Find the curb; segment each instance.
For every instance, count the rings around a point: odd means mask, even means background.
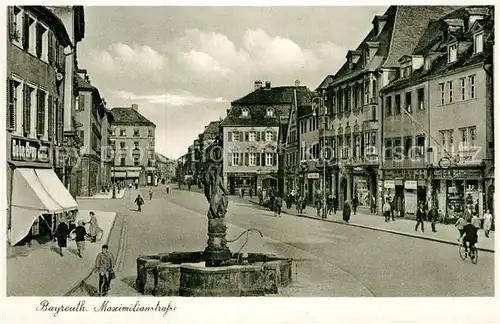
[[[344,225],[368,229],[383,232],[404,236],[410,237],[442,243],[458,246],[461,245],[457,242],[451,241],[443,239],[423,236],[416,234],[398,231],[394,230],[371,226],[359,224],[351,223],[346,223],[342,221],[326,219],[322,219],[317,217],[307,215],[295,214],[282,210],[282,213],[297,217],[299,217],[311,219]],[[493,249],[478,247],[477,246],[477,250],[493,253],[495,252]],[[252,203],[260,206],[257,202],[251,200],[247,200]]]
[[[78,196],[74,199],[79,200],[89,200],[93,199],[98,200],[116,200],[123,199],[125,195],[125,191],[121,197],[117,197],[113,199],[111,196],[111,198],[103,197],[98,197],[80,196],[82,197]]]
[[[77,281],[72,285],[71,286],[70,290],[63,295],[65,297],[69,297],[87,281],[93,273],[94,272],[94,268],[92,267],[88,274],[83,277],[84,278]],[[109,232],[106,242],[104,244],[108,245],[111,235],[111,231],[114,227],[116,222],[117,217],[117,213],[115,213],[115,217],[114,218],[111,226]]]

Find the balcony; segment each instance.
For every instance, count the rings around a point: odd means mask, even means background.
[[[383,168],[386,169],[401,168],[405,169],[416,168],[426,168],[426,162],[424,156],[416,156],[416,157],[400,159],[396,160],[385,160],[383,163]]]

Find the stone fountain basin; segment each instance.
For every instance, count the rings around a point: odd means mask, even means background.
[[[227,265],[216,267],[205,267],[204,252],[171,252],[137,257],[137,270],[136,289],[144,295],[163,296],[189,296],[222,297],[257,296],[263,296],[267,294],[277,294],[280,287],[284,287],[292,282],[292,259],[279,257],[271,254],[257,253],[248,253],[243,262],[238,262],[238,254],[233,252]]]

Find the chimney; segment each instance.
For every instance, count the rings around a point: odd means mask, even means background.
[[[133,110],[138,111],[138,105],[136,104],[132,104],[131,107]]]
[[[262,81],[260,80],[256,80],[254,83],[254,89],[257,90],[261,88],[262,88]]]
[[[266,81],[265,84],[265,88],[267,89],[271,89],[271,82],[270,81]]]
[[[380,33],[384,27],[387,21],[387,15],[379,15],[375,16],[372,22],[374,31],[376,36],[380,35]]]
[[[227,115],[229,115],[230,109],[227,109],[226,111]]]
[[[298,80],[295,80],[295,85],[296,87],[300,86],[300,80],[296,79]]]

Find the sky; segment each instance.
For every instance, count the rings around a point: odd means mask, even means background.
[[[314,90],[328,74],[334,74],[344,62],[347,51],[356,48],[370,30],[373,16],[384,13],[386,7],[357,7],[85,7],[85,37],[78,45],[78,65],[80,69],[87,69],[91,82],[106,100],[108,108],[130,106],[138,103],[139,112],[156,124],[156,151],[170,158],[177,158],[186,153],[188,147],[210,121],[225,117],[231,102],[253,91],[255,80],[270,81],[272,86],[293,85],[296,80]]]

